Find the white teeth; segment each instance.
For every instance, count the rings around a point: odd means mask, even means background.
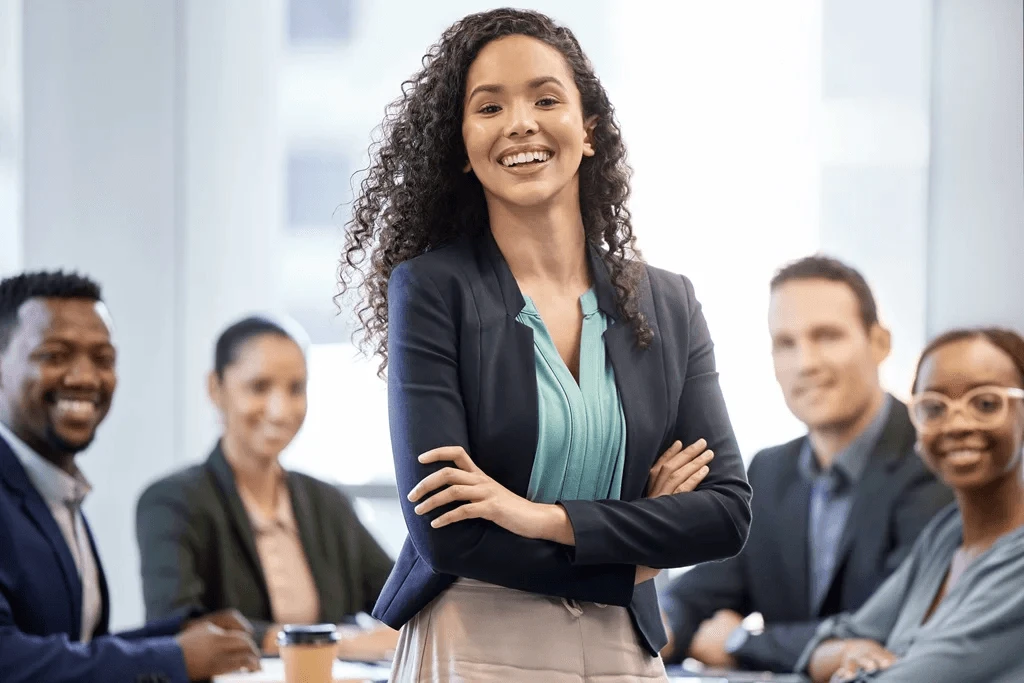
[[[500,163],[507,167],[534,161],[544,162],[550,159],[552,155],[549,151],[531,151],[522,153],[509,155],[501,159]]]
[[[978,461],[981,457],[981,452],[976,450],[960,449],[961,450],[952,451],[946,454],[946,459],[955,464],[970,464]]]
[[[61,399],[56,402],[57,411],[67,416],[78,419],[89,419],[96,413],[96,406],[92,401]]]

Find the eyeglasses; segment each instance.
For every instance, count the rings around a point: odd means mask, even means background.
[[[922,392],[911,397],[909,408],[911,420],[920,433],[933,433],[940,430],[952,417],[958,411],[980,428],[989,428],[1001,426],[1009,414],[1009,404],[1012,399],[1024,399],[1024,389],[998,386],[981,386],[970,391],[957,400],[937,392]]]

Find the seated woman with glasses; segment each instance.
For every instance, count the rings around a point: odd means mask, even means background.
[[[859,611],[826,620],[805,651],[797,669],[810,674],[815,683],[838,682],[1018,683],[1024,679],[1024,481],[1021,474],[1024,440],[1024,337],[1006,329],[955,330],[936,339],[922,352],[910,404],[911,416],[918,433],[917,448],[920,457],[955,493],[956,503],[938,514],[920,536],[910,556]]]

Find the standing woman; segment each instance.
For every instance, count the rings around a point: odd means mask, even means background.
[[[393,673],[395,681],[666,681],[658,651],[665,642],[653,580],[658,570],[726,558],[742,549],[750,519],[750,491],[718,382],[709,331],[688,279],[645,265],[636,253],[627,202],[630,172],[611,104],[572,32],[539,13],[503,9],[467,16],[444,32],[385,119],[383,138],[356,201],[340,274],[347,287],[362,275],[361,322],[388,372],[390,435],[409,536],[373,614],[401,632]]]

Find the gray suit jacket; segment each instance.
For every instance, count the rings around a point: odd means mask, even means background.
[[[205,463],[190,467],[150,485],[138,502],[136,523],[147,617],[153,619],[189,607],[208,611],[235,607],[254,624],[258,644],[272,621],[271,606],[249,519],[239,496],[232,471],[218,444]],[[287,472],[287,484],[300,537],[319,595],[321,621],[339,623],[360,612],[370,612],[394,564],[358,519],[349,501],[337,487],[300,473]]]

